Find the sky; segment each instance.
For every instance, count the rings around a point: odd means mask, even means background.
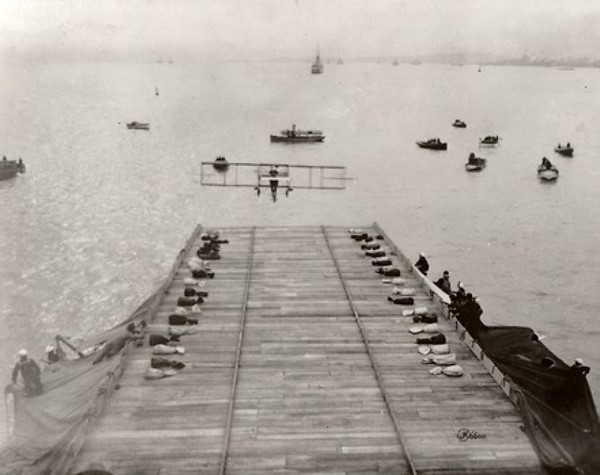
[[[324,57],[403,56],[441,54],[481,54],[503,56],[600,57],[600,0],[0,0],[0,53],[6,57],[62,57],[129,56],[144,59],[158,56],[235,59],[271,59],[312,56],[318,44]]]

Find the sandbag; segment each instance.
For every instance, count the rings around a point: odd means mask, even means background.
[[[429,315],[425,314],[426,315],[414,315],[412,320],[416,323],[423,323],[427,324],[432,323],[437,323],[438,319],[437,314],[433,314]]]
[[[425,315],[429,312],[428,311],[427,307],[415,307],[415,309],[414,310],[416,315]]]
[[[392,264],[392,261],[388,258],[377,258],[371,260],[371,264],[374,266],[388,266]]]
[[[197,319],[190,318],[182,315],[173,314],[169,316],[169,325],[194,325],[198,323]]]
[[[195,298],[183,297],[179,297],[177,300],[177,306],[186,307],[191,307],[197,303],[197,299]]]
[[[151,367],[161,369],[165,368],[182,369],[186,366],[183,362],[157,357],[159,358],[151,358]]]
[[[442,344],[446,343],[446,338],[444,334],[443,333],[439,333],[434,335],[426,337],[421,337],[417,338],[417,343],[420,344]]]
[[[423,330],[423,332],[428,333],[438,333],[440,330],[439,325],[436,323],[431,323],[433,324],[428,324],[424,325]]]
[[[448,344],[432,344],[434,345],[430,345],[431,353],[436,354],[446,354],[450,353],[450,349]]]
[[[395,298],[389,297],[388,300],[393,302],[394,304],[403,305],[413,305],[415,300],[411,297],[403,297]]]
[[[152,352],[154,354],[164,355],[171,354],[184,354],[185,352],[185,348],[180,346],[177,347],[173,346],[169,346],[162,344],[158,344],[153,347]]]
[[[157,368],[149,367],[151,368],[148,368],[144,376],[145,379],[150,380],[162,379],[165,376],[162,370]]]
[[[196,287],[196,286],[200,287],[204,286],[205,282],[203,281],[199,281],[193,278],[188,277],[183,280],[184,286],[189,287]]]
[[[193,296],[202,297],[208,297],[208,292],[206,291],[197,290],[193,288],[189,287],[185,288],[184,289],[184,296],[187,297],[195,297]]]
[[[429,354],[431,351],[431,347],[427,345],[419,345],[418,347],[418,351],[421,355],[425,356]]]
[[[389,267],[379,267],[375,272],[382,275],[390,277],[396,277],[401,275],[400,270],[396,268],[387,266]]]
[[[150,346],[154,346],[159,344],[166,345],[171,341],[170,338],[168,338],[162,335],[155,334],[151,334],[149,337],[149,344]]]
[[[414,289],[408,288],[400,288],[398,291],[398,295],[405,296],[414,296],[416,293]]]
[[[444,374],[451,377],[459,377],[463,375],[464,373],[463,368],[459,365],[453,365],[443,368],[443,374]]]
[[[446,354],[444,355],[429,355],[421,360],[423,364],[431,364],[431,363],[439,365],[456,365],[456,354]]]

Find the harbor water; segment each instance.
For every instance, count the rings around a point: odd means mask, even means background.
[[[534,327],[549,347],[569,364],[578,356],[593,368],[588,378],[595,396],[600,398],[600,355],[595,344],[600,328],[596,313],[599,309],[600,177],[597,154],[600,149],[600,75],[597,69],[564,70],[543,68],[462,66],[347,63],[325,65],[324,75],[310,75],[310,63],[44,63],[4,64],[0,72],[0,125],[3,132],[0,153],[11,159],[24,158],[27,173],[0,183],[0,381],[8,385],[17,350],[24,347],[38,360],[55,335],[88,336],[124,320],[160,283],[197,222],[217,227],[244,225],[367,225],[376,220],[409,258],[426,252],[434,279],[448,268],[454,286],[459,279],[480,299],[486,323]],[[350,180],[345,191],[297,190],[273,203],[266,192],[258,198],[251,188],[201,187],[199,162],[213,159],[219,154],[232,161],[346,166]],[[294,124],[303,129],[321,129],[326,136],[324,144],[271,144],[268,136]],[[554,183],[539,182],[535,169],[545,155],[559,168],[560,178]],[[471,151],[489,160],[482,173],[466,173],[464,166]],[[414,142],[435,137],[448,142],[448,151],[438,152],[419,149]],[[575,147],[574,158],[559,157],[552,148],[568,141]],[[479,148],[478,138],[496,134],[502,138],[497,148]],[[150,122],[150,131],[127,129],[125,123],[132,121]],[[451,127],[455,118],[467,122],[466,130]]]

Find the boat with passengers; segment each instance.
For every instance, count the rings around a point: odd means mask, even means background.
[[[572,157],[574,152],[574,148],[568,142],[566,146],[561,146],[560,142],[557,147],[554,148],[555,152],[563,156],[570,157]]]
[[[19,157],[19,161],[13,160],[9,160],[4,156],[0,162],[0,180],[8,179],[25,172],[25,166],[23,162]]]
[[[273,142],[295,143],[316,142],[323,142],[325,138],[322,131],[318,130],[306,130],[296,129],[296,125],[294,124],[291,129],[285,129],[280,132],[280,135],[270,135],[270,141]]]
[[[457,128],[466,128],[467,126],[465,122],[461,120],[457,119],[456,119],[452,125]]]
[[[497,136],[487,136],[482,139],[479,140],[480,145],[485,146],[494,146],[498,144],[501,137]]]
[[[213,164],[214,169],[218,171],[227,171],[229,167],[229,163],[224,156],[217,156]]]
[[[417,141],[416,144],[421,148],[429,149],[434,150],[447,150],[447,144],[446,142],[442,142],[439,138],[433,138],[426,141]]]
[[[485,168],[486,164],[486,159],[481,157],[477,157],[474,153],[471,153],[468,158],[468,162],[464,165],[467,172],[477,172],[481,171]]]

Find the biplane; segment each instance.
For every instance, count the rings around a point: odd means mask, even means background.
[[[262,163],[228,162],[228,170],[217,170],[214,161],[202,161],[201,166],[201,185],[209,186],[252,187],[259,196],[262,188],[269,188],[274,202],[277,197],[277,191],[281,189],[285,190],[286,196],[294,189],[342,190],[346,188],[346,168],[341,166],[296,165],[277,163]]]

